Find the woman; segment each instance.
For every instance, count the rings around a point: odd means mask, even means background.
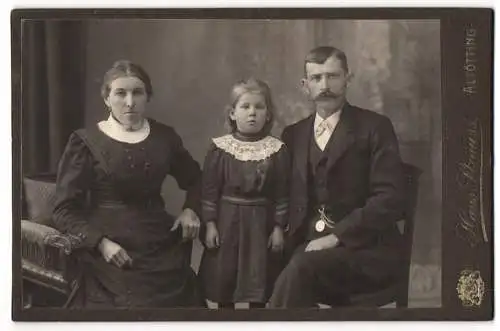
[[[77,301],[87,308],[114,307],[164,307],[199,306],[201,302],[195,275],[190,266],[191,240],[198,236],[200,222],[195,212],[198,208],[201,172],[198,164],[184,148],[181,139],[172,128],[145,117],[146,105],[152,95],[152,86],[149,76],[139,65],[126,61],[117,61],[104,77],[101,93],[110,117],[89,129],[76,130],[71,136],[59,164],[57,184],[57,200],[54,212],[54,221],[59,230],[78,236],[81,240],[80,254],[84,275],[83,290]],[[176,220],[164,211],[164,202],[160,194],[162,183],[166,175],[173,175],[180,188],[187,191],[183,212]]]

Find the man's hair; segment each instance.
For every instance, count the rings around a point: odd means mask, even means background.
[[[304,66],[304,75],[307,76],[307,69],[306,67],[307,63],[323,64],[329,58],[333,56],[337,58],[341,63],[342,67],[346,73],[349,71],[347,62],[347,58],[344,52],[337,48],[330,46],[321,46],[315,48],[308,53],[305,59]]]

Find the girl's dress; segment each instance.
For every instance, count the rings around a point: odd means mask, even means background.
[[[170,232],[175,219],[165,211],[164,202],[160,194],[162,182],[167,175],[173,175],[181,189],[187,190],[186,208],[199,209],[199,195],[201,180],[201,171],[198,164],[183,147],[180,138],[173,129],[150,119],[150,132],[145,140],[134,144],[121,142],[108,136],[96,127],[79,130],[72,134],[60,162],[57,185],[57,201],[54,213],[54,222],[60,230],[73,234],[81,239],[81,247],[76,252],[84,275],[82,290],[74,304],[88,308],[201,306],[202,302],[194,273],[190,266],[191,243],[183,243],[180,231]],[[106,237],[123,247],[133,260],[132,268],[121,269],[105,261],[97,247],[102,237]]]
[[[206,297],[212,301],[221,303],[234,302],[249,302],[266,303],[272,289],[272,285],[279,271],[281,253],[272,253],[268,245],[268,239],[275,225],[286,227],[288,204],[288,172],[290,165],[285,145],[279,140],[271,136],[261,137],[245,137],[237,132],[214,139],[207,154],[204,165],[202,195],[202,219],[204,223],[211,221],[215,222],[219,233],[220,247],[216,249],[205,249],[200,268],[200,275]]]

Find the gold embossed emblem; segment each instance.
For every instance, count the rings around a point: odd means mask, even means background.
[[[479,271],[467,270],[463,270],[460,274],[458,281],[457,288],[458,296],[462,302],[463,306],[480,306],[481,302],[482,302],[485,290],[485,284],[481,276]]]

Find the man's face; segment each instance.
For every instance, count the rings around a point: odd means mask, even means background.
[[[344,70],[341,61],[334,56],[327,59],[323,64],[311,63],[306,63],[306,77],[302,81],[302,85],[305,93],[319,107],[329,109],[337,109],[344,103],[348,83],[350,79],[350,75]]]

